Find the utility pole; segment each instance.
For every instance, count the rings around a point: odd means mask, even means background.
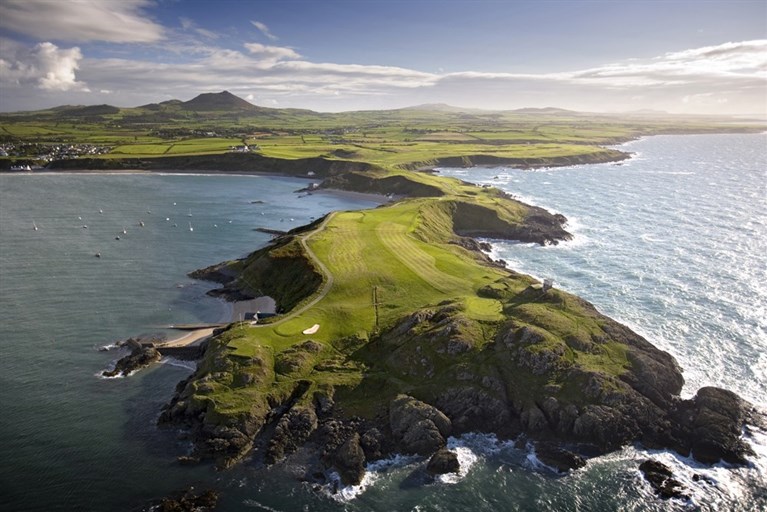
[[[375,330],[377,334],[379,327],[379,318],[378,307],[379,303],[378,301],[377,286],[373,286],[372,293],[372,299],[374,308],[375,318]]]

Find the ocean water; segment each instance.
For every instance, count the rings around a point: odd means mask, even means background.
[[[223,473],[206,466],[180,467],[174,458],[188,448],[174,433],[157,430],[155,419],[177,383],[191,372],[189,365],[170,361],[123,379],[100,379],[95,375],[120,355],[97,347],[174,322],[218,320],[230,313],[223,304],[204,295],[210,286],[184,277],[190,270],[243,255],[269,241],[255,226],[288,229],[331,210],[370,207],[370,202],[322,194],[298,198],[293,191],[305,185],[301,180],[259,177],[130,175],[0,175],[0,408],[4,415],[1,423],[0,510],[143,510],[148,501],[190,486],[219,489],[223,495],[218,510],[315,511],[558,511],[767,510],[767,434],[752,432],[758,454],[746,468],[705,467],[674,454],[631,447],[590,461],[585,469],[561,476],[540,465],[531,450],[479,434],[449,440],[462,462],[462,474],[426,484],[417,482],[422,459],[401,457],[372,464],[362,486],[339,490],[297,482],[290,467],[261,468],[249,462]],[[552,248],[493,242],[495,256],[534,276],[554,278],[555,285],[582,296],[677,357],[685,372],[687,395],[702,385],[724,386],[765,407],[767,378],[767,139],[764,135],[655,136],[620,146],[636,155],[625,163],[538,170],[496,169],[442,169],[444,174],[499,187],[530,202],[565,214],[576,239]],[[642,480],[636,466],[651,455],[672,466],[692,494],[689,502],[656,500]],[[703,482],[692,482],[694,473],[705,477]]]
[[[191,372],[190,364],[171,360],[124,379],[98,379],[97,374],[124,354],[115,351],[99,352],[98,348],[135,335],[166,332],[159,327],[175,323],[229,320],[231,313],[225,302],[204,295],[214,285],[188,279],[186,272],[225,260],[241,257],[267,243],[271,236],[252,230],[258,226],[284,230],[308,223],[330,211],[374,207],[375,202],[326,193],[300,194],[293,192],[308,185],[307,180],[257,176],[0,174],[0,438],[0,510],[78,510],[113,511],[139,509],[143,503],[199,481],[205,483],[219,478],[208,468],[179,467],[172,459],[188,448],[174,439],[176,434],[158,431],[155,424],[161,406],[172,394],[175,384]]]

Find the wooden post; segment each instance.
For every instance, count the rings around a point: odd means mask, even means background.
[[[378,303],[377,290],[377,286],[374,286],[372,291],[373,293],[373,298],[372,296],[373,301],[375,317],[375,327],[377,333],[379,326],[379,324]]]

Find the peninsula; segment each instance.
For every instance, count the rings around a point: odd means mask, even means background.
[[[622,161],[630,155],[604,146],[651,134],[756,131],[764,128],[698,117],[588,115],[554,109],[501,112],[468,112],[431,106],[393,111],[332,114],[259,108],[226,92],[130,109],[111,107],[72,107],[0,116],[5,152],[3,167],[33,164],[49,170],[259,172],[301,176],[317,181],[315,187],[376,193],[392,197],[391,203],[366,211],[338,212],[276,237],[271,244],[240,260],[223,262],[191,273],[193,277],[221,282],[223,297],[274,297],[280,314],[255,324],[239,322],[215,331],[195,372],[182,382],[160,416],[159,424],[185,428],[193,435],[194,453],[183,461],[211,460],[226,468],[252,453],[274,464],[305,446],[314,454],[307,477],[337,470],[344,484],[360,483],[367,462],[397,451],[435,457],[433,467],[439,467],[447,436],[476,431],[534,440],[540,457],[561,471],[581,466],[584,456],[608,452],[630,443],[672,449],[706,463],[744,463],[751,450],[741,434],[748,424],[761,423],[761,413],[729,391],[703,387],[691,400],[679,398],[684,380],[674,358],[576,296],[544,285],[486,257],[481,238],[552,244],[569,239],[565,217],[520,202],[504,192],[421,171],[440,166],[509,165],[529,167]],[[52,145],[86,141],[110,149],[75,158],[46,158]]]

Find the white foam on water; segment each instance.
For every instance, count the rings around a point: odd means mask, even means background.
[[[109,351],[120,348],[123,346],[118,343],[120,342],[113,342],[113,343],[105,345],[99,346],[97,348],[98,351]]]
[[[196,362],[182,360],[171,357],[165,357],[160,360],[160,364],[165,364],[186,369],[193,371],[196,370],[197,366]]]
[[[269,512],[283,512],[282,510],[271,507],[263,504],[253,499],[246,499],[241,503],[244,505],[251,508],[255,508],[261,510],[265,510]]]
[[[355,499],[363,493],[369,488],[385,473],[393,468],[397,468],[406,466],[416,461],[420,457],[396,454],[391,457],[366,464],[365,472],[360,484],[347,486],[342,485],[340,475],[336,472],[330,472],[328,475],[328,483],[322,486],[320,493],[333,500],[338,502],[345,503]]]
[[[459,462],[459,472],[440,475],[436,477],[435,481],[445,484],[456,484],[465,478],[473,467],[481,460],[498,455],[503,450],[514,446],[512,441],[499,441],[496,435],[492,434],[478,433],[467,433],[457,437],[448,437],[446,449],[456,454]]]
[[[544,471],[552,473],[559,475],[564,474],[554,467],[548,465],[544,463],[537,457],[534,445],[531,443],[527,443],[525,447],[527,451],[525,459],[525,466],[533,470],[540,471]]]

